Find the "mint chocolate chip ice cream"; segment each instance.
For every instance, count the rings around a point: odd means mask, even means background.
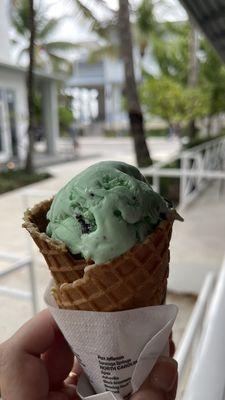
[[[93,260],[97,264],[105,263],[119,256],[128,250],[136,243],[144,240],[155,228],[168,212],[168,207],[166,201],[154,191],[137,168],[122,162],[110,161],[105,161],[93,165],[76,176],[57,193],[47,214],[48,221],[47,234],[54,239],[64,242],[72,254]]]

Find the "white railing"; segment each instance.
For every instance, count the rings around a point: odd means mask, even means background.
[[[180,178],[179,199],[179,207],[183,208],[190,204],[201,192],[205,187],[209,180],[220,180],[221,182],[225,182],[225,138],[221,139],[216,139],[201,145],[194,147],[190,150],[181,152],[181,154],[175,158],[173,158],[166,162],[160,162],[153,165],[152,167],[144,168],[140,171],[146,176],[151,176],[153,180],[153,189],[160,193],[160,177]],[[180,159],[180,168],[163,168],[170,162],[171,162]]]
[[[225,138],[218,139],[215,139],[201,145],[193,147],[192,149],[185,151],[181,153],[181,171],[187,171],[194,172],[193,176],[185,174],[181,175],[180,186],[180,202],[183,208],[184,207],[194,200],[205,187],[209,179],[225,179]],[[210,178],[210,172],[213,173]]]
[[[179,375],[180,380],[184,373],[187,362],[193,350],[193,344],[195,348],[195,338],[200,336],[207,310],[211,296],[213,291],[215,279],[215,275],[213,272],[209,272],[206,277],[203,285],[187,325],[183,336],[175,355],[175,357],[178,363]]]
[[[225,257],[222,266],[213,295],[211,299],[209,310],[206,317],[199,342],[199,346],[195,350],[195,357],[190,376],[184,395],[183,400],[225,400],[225,314]],[[183,348],[184,350],[185,343],[183,343]]]
[[[4,269],[0,271],[0,279],[5,277],[13,273],[22,269],[27,268],[29,275],[30,291],[18,290],[20,289],[0,285],[0,294],[21,299],[27,299],[31,300],[32,304],[33,314],[36,314],[38,308],[37,301],[36,283],[35,278],[34,268],[33,261],[31,255],[22,257],[3,252],[0,252],[0,260],[5,262],[10,265]]]
[[[182,400],[185,387],[187,383],[194,360],[196,356],[196,349],[199,344],[200,339],[205,325],[205,322],[215,283],[215,275],[213,272],[209,272],[206,276],[201,290],[199,294],[190,318],[186,326],[185,331],[180,342],[175,354],[175,358],[178,362],[179,382],[177,395],[177,399]]]

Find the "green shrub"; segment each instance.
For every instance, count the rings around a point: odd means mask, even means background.
[[[109,138],[122,137],[128,137],[129,135],[129,131],[125,129],[104,129],[104,136]]]
[[[0,194],[28,185],[51,177],[51,175],[47,172],[42,172],[40,173],[36,172],[31,174],[27,174],[25,170],[19,169],[15,169],[17,170],[9,170],[1,171],[0,174]]]
[[[58,110],[59,114],[59,119],[60,127],[64,128],[69,128],[72,123],[73,123],[74,119],[72,111],[67,107],[63,106],[59,106]]]
[[[168,128],[156,128],[152,129],[148,129],[146,132],[146,136],[149,137],[167,137],[168,135]]]

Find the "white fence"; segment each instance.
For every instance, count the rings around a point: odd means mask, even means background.
[[[180,168],[164,168],[168,163],[168,161],[163,163],[162,162],[154,164],[152,167],[144,168],[140,171],[146,176],[151,176],[153,180],[153,186],[156,191],[160,193],[160,177],[180,178],[179,201],[180,208],[183,208],[190,204],[200,193],[206,186],[210,180],[220,180],[222,189],[222,185],[225,181],[225,138],[215,139],[186,151],[181,152],[179,157],[171,159],[170,162],[180,159]]]
[[[204,321],[204,325],[200,324],[201,319],[196,318],[195,324],[195,330],[200,327],[202,328],[198,347],[195,348],[195,356],[189,380],[182,400],[225,400],[225,257],[223,263],[213,295],[210,302],[209,310]],[[178,360],[182,362],[182,354],[184,354],[189,346],[190,339],[194,340],[190,333],[194,330],[189,329],[189,336],[187,336],[187,331],[180,349],[177,355]],[[203,294],[206,294],[206,288],[205,291],[202,295],[203,302],[199,309],[204,310],[206,303],[203,298]],[[210,294],[211,283],[208,280],[208,294]],[[192,322],[193,322],[195,316],[193,313]],[[206,301],[208,296],[205,296]]]

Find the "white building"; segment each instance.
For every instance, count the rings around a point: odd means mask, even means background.
[[[91,93],[93,89],[97,91],[98,112],[95,120],[101,123],[108,128],[115,128],[123,126],[127,126],[128,118],[123,102],[124,80],[124,66],[121,59],[107,56],[102,58],[100,61],[92,63],[88,61],[88,54],[75,63],[74,71],[72,76],[66,84],[71,88],[80,89],[80,99],[79,96],[79,91],[75,91],[78,104],[80,104],[80,122],[85,122],[85,116],[83,116],[83,109],[88,110],[88,103],[92,102],[93,100]],[[141,70],[138,56],[134,51],[135,67],[135,73],[137,82],[140,82],[141,78]],[[85,101],[82,98],[82,89],[90,90],[90,96],[86,96]],[[91,122],[89,117],[89,122]]]
[[[6,162],[11,159],[24,160],[26,154],[27,140],[27,126],[28,118],[26,85],[26,69],[13,64],[11,61],[11,48],[9,38],[9,30],[6,0],[0,0],[0,36],[1,40],[0,53],[0,162]],[[36,84],[42,95],[43,123],[47,146],[47,151],[53,155],[56,150],[56,139],[59,133],[57,95],[57,77],[41,72],[35,71],[35,78]]]

